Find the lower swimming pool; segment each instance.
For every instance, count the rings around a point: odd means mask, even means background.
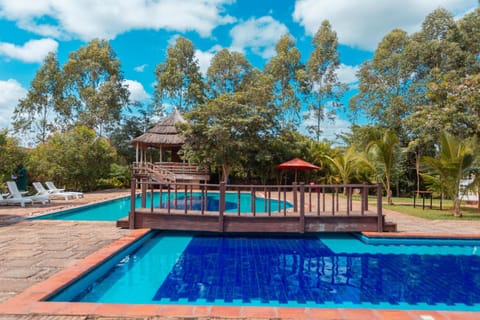
[[[122,198],[62,211],[33,218],[31,219],[40,220],[72,220],[95,221],[115,221],[127,216],[130,209],[130,196]],[[201,193],[195,192],[186,194],[182,192],[172,193],[163,192],[160,200],[160,193],[154,193],[153,206],[165,208],[169,206],[172,209],[184,209],[186,204],[189,210],[201,210],[202,205],[206,205],[206,211],[218,211],[219,205],[219,192],[209,192],[206,200],[202,204],[201,197]],[[225,212],[237,212],[240,206],[240,212],[246,213],[250,212],[252,200],[250,193],[241,193],[239,202],[237,193],[226,193]],[[257,213],[267,212],[268,209],[275,211],[292,207],[291,203],[272,199],[268,200],[261,197],[255,197],[255,207]],[[147,192],[147,197],[146,202],[148,208],[151,203],[151,194]],[[136,207],[140,207],[141,203],[140,198],[138,194],[136,201]],[[178,198],[176,202],[173,201],[174,197]],[[168,201],[169,196],[171,201]],[[184,201],[186,196],[187,201]]]
[[[227,236],[165,232],[152,232],[86,276],[50,298],[49,301],[65,301],[142,304],[235,305],[333,308],[371,308],[480,311],[480,256],[478,240],[440,242],[418,239],[413,243],[402,239],[386,239],[370,242],[358,235],[341,233],[312,235],[303,237],[287,237],[281,236],[263,237],[247,235]]]

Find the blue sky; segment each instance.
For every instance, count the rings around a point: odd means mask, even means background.
[[[444,7],[459,18],[479,5],[477,0],[248,0],[86,0],[67,1],[63,0],[0,0],[0,128],[11,128],[11,118],[18,100],[24,97],[35,74],[48,52],[55,51],[62,65],[71,53],[95,38],[108,39],[122,63],[122,69],[133,99],[147,101],[152,97],[155,67],[165,59],[166,48],[179,36],[184,36],[194,43],[202,72],[206,71],[213,55],[221,49],[226,48],[244,53],[251,63],[260,69],[274,54],[274,45],[282,34],[290,33],[296,40],[304,61],[309,58],[312,37],[324,19],[328,19],[337,33],[340,44],[339,48],[342,65],[338,72],[339,79],[355,88],[356,79],[355,74],[362,62],[371,58],[380,39],[394,28],[400,28],[410,33],[418,31],[425,16],[438,7]],[[334,123],[324,123],[325,137],[333,137],[333,133],[349,126],[348,115],[340,113]]]

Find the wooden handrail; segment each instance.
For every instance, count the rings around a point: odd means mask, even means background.
[[[298,219],[298,232],[305,232],[308,217],[362,217],[369,218],[377,216],[377,231],[383,231],[382,194],[382,185],[353,184],[345,185],[306,185],[302,183],[298,185],[229,185],[224,183],[216,184],[197,184],[172,182],[159,186],[145,176],[138,179],[133,177],[131,187],[132,204],[129,215],[129,228],[135,228],[135,195],[139,187],[141,198],[140,209],[148,207],[148,212],[152,214],[182,215],[187,216],[191,214],[209,218],[218,216],[218,231],[223,232],[225,225],[224,221],[226,217],[236,216],[240,218],[247,217],[262,219],[283,217],[289,221],[293,218]],[[376,189],[377,201],[377,207],[376,212],[368,211],[368,195],[370,189]],[[240,206],[242,193],[248,193],[252,196],[249,213],[241,212]],[[211,195],[218,191],[218,209],[213,212],[206,207]],[[265,204],[260,208],[255,206],[255,199],[259,197],[264,198]],[[359,200],[354,202],[353,193],[358,188]],[[154,200],[153,194],[160,194],[159,199]],[[147,194],[151,197],[150,201],[146,201]],[[273,201],[280,201],[276,205],[272,206]],[[338,192],[345,189],[345,193]],[[291,206],[288,210],[287,203]],[[229,206],[227,206],[227,195]],[[237,206],[232,211],[233,206]]]

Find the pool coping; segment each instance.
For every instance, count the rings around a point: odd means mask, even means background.
[[[151,317],[155,316],[172,317],[219,318],[242,318],[309,319],[367,319],[371,320],[380,319],[461,319],[480,320],[480,312],[448,311],[414,310],[365,309],[282,307],[225,306],[171,305],[86,303],[74,302],[51,302],[42,300],[65,287],[82,275],[87,273],[116,253],[124,249],[149,233],[151,229],[137,229],[93,253],[74,265],[63,270],[0,304],[0,315],[31,315],[29,314],[68,316],[88,315],[110,317]],[[480,235],[445,235],[422,233],[389,233],[363,232],[366,237],[400,237],[466,239],[480,239]]]
[[[59,214],[59,213],[84,209],[86,207],[91,207],[104,204],[106,202],[118,200],[124,198],[130,197],[129,193],[124,195],[119,195],[111,198],[99,200],[91,203],[86,203],[81,205],[77,205],[73,204],[72,205],[58,208],[56,208],[50,211],[43,211],[38,213],[34,215],[31,215],[24,217],[24,220],[37,221],[49,221],[50,219],[41,220],[41,218],[51,215]],[[101,220],[103,221],[80,220],[71,220],[74,221],[101,222],[113,222],[109,221]]]

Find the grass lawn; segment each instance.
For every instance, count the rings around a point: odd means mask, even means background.
[[[414,208],[413,205],[413,199],[411,204],[401,204],[387,205],[384,203],[383,207],[387,209],[410,215],[427,219],[436,220],[456,220],[460,219],[465,220],[480,220],[480,211],[477,207],[467,206],[462,206],[462,218],[454,217],[454,213],[451,205],[443,205],[443,209],[440,210],[439,206],[433,206],[431,210],[427,205],[423,210],[421,205]]]
[[[416,207],[413,206],[413,197],[393,197],[393,201],[394,205],[387,205],[386,197],[382,198],[384,208],[406,214],[427,219],[436,220],[455,220],[459,219],[466,220],[480,220],[480,210],[477,205],[467,205],[466,203],[462,203],[462,213],[463,217],[459,218],[454,216],[452,200],[443,200],[442,205],[442,210],[440,210],[440,199],[432,198],[432,209],[430,209],[430,199],[425,199],[425,206],[422,210],[422,199],[416,199]],[[369,199],[369,203],[376,206],[376,197],[370,195]],[[359,196],[356,200],[360,200]]]

